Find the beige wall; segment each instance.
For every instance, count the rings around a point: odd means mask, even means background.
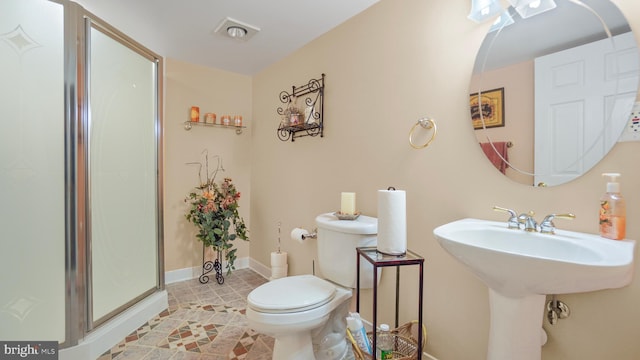
[[[471,93],[499,88],[504,88],[505,101],[504,105],[505,127],[474,130],[479,142],[486,142],[488,137],[493,141],[511,141],[514,146],[509,151],[509,162],[518,169],[528,173],[534,173],[534,64],[532,60],[472,76],[469,89]],[[509,167],[506,171],[507,177],[523,184],[534,184],[533,176],[515,170]]]
[[[191,162],[204,162],[203,150],[208,149],[210,170],[215,169],[217,163],[213,156],[218,155],[222,158],[225,171],[216,177],[220,182],[224,176],[232,178],[241,194],[239,213],[244,217],[247,226],[251,227],[249,207],[250,191],[250,167],[251,127],[247,127],[242,135],[236,135],[234,129],[230,128],[195,126],[189,131],[185,131],[183,122],[189,119],[190,106],[199,106],[202,118],[206,112],[215,112],[219,116],[223,114],[238,114],[243,116],[245,123],[251,124],[252,104],[251,77],[167,59],[165,63],[165,101],[164,134],[165,138],[164,229],[165,270],[169,271],[201,266],[202,262],[202,245],[195,239],[196,228],[185,220],[187,206],[183,199],[199,185],[198,174],[198,167],[185,164]],[[239,258],[249,256],[249,244],[237,239]]]
[[[285,233],[295,226],[313,227],[316,214],[338,210],[340,191],[357,191],[358,209],[367,215],[377,216],[376,191],[391,186],[408,191],[407,205],[409,248],[426,257],[424,315],[429,332],[428,351],[442,360],[475,360],[484,358],[488,331],[488,305],[487,288],[443,250],[432,236],[432,230],[440,224],[466,217],[506,220],[504,215],[490,210],[494,204],[522,211],[533,210],[540,216],[548,213],[570,211],[578,216],[573,222],[558,221],[558,227],[592,233],[597,232],[598,200],[605,187],[600,172],[622,171],[622,188],[628,203],[628,237],[640,239],[640,195],[640,168],[636,163],[640,143],[620,143],[602,162],[580,179],[554,188],[531,188],[511,181],[500,175],[483,156],[469,122],[468,105],[469,82],[476,52],[490,24],[478,25],[466,19],[469,9],[469,0],[383,0],[378,4],[253,78],[253,102],[251,172],[251,257],[269,266],[269,253],[276,248],[276,222],[281,221]],[[637,308],[640,297],[640,274],[636,273],[631,285],[623,289],[559,296],[571,306],[572,316],[554,326],[544,324],[550,340],[543,350],[544,360],[637,359],[640,354],[640,312]],[[281,142],[276,138],[278,93],[326,72],[325,138],[301,138],[293,142]],[[418,118],[427,114],[437,119],[439,132],[436,141],[424,150],[412,150],[407,141],[408,131]],[[290,274],[310,273],[315,255],[314,241],[300,245],[285,238],[282,247],[289,252]],[[415,270],[407,269],[403,274],[401,322],[416,318]],[[382,278],[381,319],[391,319],[393,271],[385,271]],[[635,0],[616,0],[636,32],[640,31],[640,4]],[[189,189],[185,182],[179,196]],[[363,315],[370,319],[370,312],[364,308]],[[189,99],[181,106],[187,106],[195,100]],[[167,144],[169,160],[172,147]],[[189,160],[185,156],[175,164]],[[190,152],[197,154],[198,146]]]

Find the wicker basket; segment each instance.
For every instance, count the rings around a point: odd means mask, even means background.
[[[417,352],[418,343],[416,339],[417,337],[417,327],[418,321],[414,320],[390,331],[393,338],[394,347],[393,352],[393,359],[408,360],[414,360],[418,359]],[[355,342],[348,329],[347,328],[348,336],[352,344],[354,355],[357,360],[372,360],[376,357],[359,348]],[[427,340],[427,333],[426,328],[423,324],[422,338],[422,349],[424,350]],[[372,345],[372,339],[373,333],[368,331],[367,335]]]

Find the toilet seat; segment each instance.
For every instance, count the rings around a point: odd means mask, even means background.
[[[288,313],[304,311],[319,307],[331,301],[336,294],[336,286],[327,281],[312,275],[301,275],[289,277],[281,278],[262,285],[251,292],[247,298],[248,306],[255,311],[266,313]]]

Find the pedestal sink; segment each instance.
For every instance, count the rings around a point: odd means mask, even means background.
[[[583,292],[624,287],[632,280],[635,240],[620,241],[605,239],[595,235],[559,230],[553,235],[507,228],[507,223],[475,219],[463,219],[437,227],[434,231],[434,235],[444,249],[482,280],[490,288],[490,318],[491,322],[487,360],[541,360],[540,336],[546,295]]]

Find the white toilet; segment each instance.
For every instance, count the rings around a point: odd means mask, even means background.
[[[276,279],[257,288],[248,295],[246,315],[250,327],[259,332],[274,337],[275,341],[273,356],[273,360],[337,360],[350,358],[351,344],[346,339],[346,319],[352,294],[352,289],[356,287],[356,247],[375,246],[377,238],[377,219],[361,215],[355,221],[340,220],[331,213],[319,215],[316,219],[317,232],[318,265],[321,277],[310,275],[300,275]],[[373,280],[372,265],[365,261],[361,261],[360,288],[371,288]]]

